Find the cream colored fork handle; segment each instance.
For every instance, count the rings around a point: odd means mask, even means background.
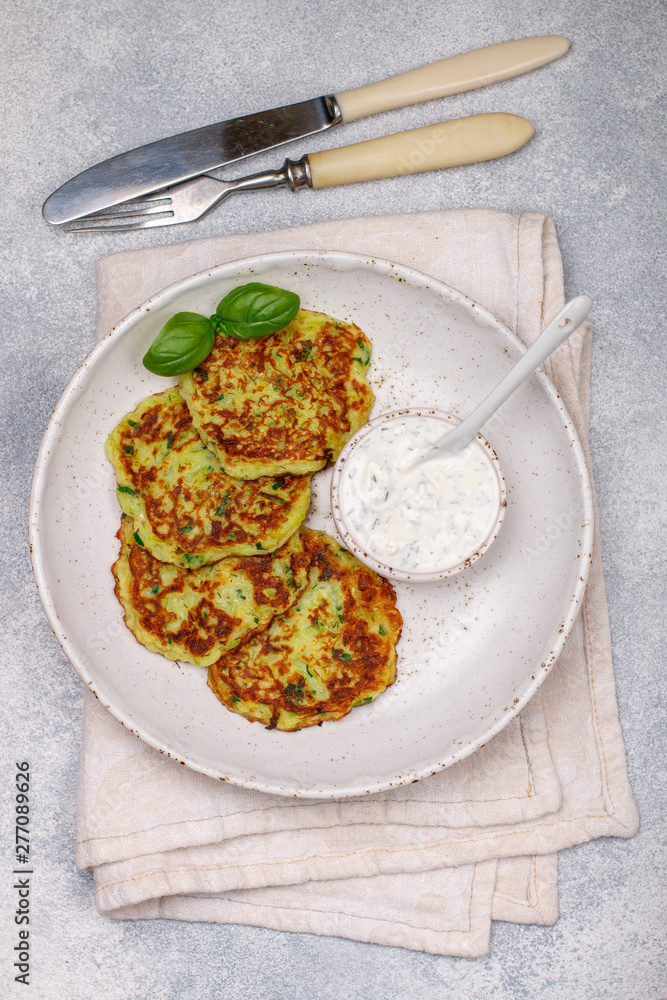
[[[315,189],[406,174],[421,172],[483,161],[503,156],[519,148],[533,135],[534,129],[530,122],[519,116],[503,113],[489,113],[471,116],[308,155],[312,185]]]
[[[558,58],[568,51],[570,42],[562,36],[542,36],[505,42],[462,54],[397,75],[386,80],[344,92],[335,95],[341,111],[343,122],[348,122],[373,114],[485,86],[530,71]]]

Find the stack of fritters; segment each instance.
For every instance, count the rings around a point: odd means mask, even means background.
[[[370,703],[396,679],[396,645],[403,624],[390,583],[369,570],[326,533],[302,529],[304,548],[310,560],[308,584],[289,611],[274,618],[267,630],[250,638],[209,667],[209,685],[224,705],[250,719],[281,730],[294,730],[345,717],[354,706]]]
[[[116,471],[118,497],[122,510],[133,519],[144,545],[156,558],[191,568],[216,562],[226,556],[272,552],[286,541],[306,516],[310,500],[310,476],[267,476],[249,481],[231,478],[223,469],[219,460],[204,444],[195,429],[188,409],[178,389],[175,387],[145,400],[121,421],[107,441],[106,452]]]
[[[346,715],[354,706],[372,701],[395,679],[395,648],[402,624],[391,585],[367,569],[326,534],[298,529],[308,510],[311,473],[336,458],[345,442],[367,419],[374,398],[365,374],[370,358],[370,343],[356,326],[302,310],[287,328],[263,340],[240,341],[218,335],[212,352],[197,370],[181,377],[179,386],[148,398],[123,419],[107,441],[107,454],[116,469],[118,498],[123,512],[120,555],[113,569],[126,623],[140,643],[164,656],[210,667],[208,683],[225,706],[271,728],[294,730]]]
[[[118,536],[121,542],[121,552],[113,568],[116,581],[116,594],[125,610],[125,622],[141,644],[169,658],[207,666],[251,635],[267,627],[275,615],[290,608],[308,582],[308,560],[298,531],[276,552],[265,556],[227,557],[214,564],[191,570],[155,559],[143,545],[130,517],[124,516]]]

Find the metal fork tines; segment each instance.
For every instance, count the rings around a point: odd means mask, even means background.
[[[124,231],[191,222],[199,219],[232,193],[284,186],[293,190],[305,186],[312,186],[307,155],[295,162],[287,159],[280,170],[262,172],[234,180],[226,181],[203,175],[162,190],[148,196],[119,204],[73,221],[63,227],[66,232]]]
[[[172,198],[164,191],[151,196],[122,203],[112,207],[101,210],[93,215],[82,217],[69,223],[63,227],[65,232],[90,232],[99,229],[123,231],[127,229],[151,226],[173,224],[174,212],[172,208]]]

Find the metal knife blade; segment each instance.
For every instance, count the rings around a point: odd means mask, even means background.
[[[188,179],[249,156],[328,129],[341,121],[341,115],[335,97],[326,95],[307,101],[228,120],[186,132],[141,146],[101,162],[70,179],[47,198],[42,209],[44,218],[51,224],[59,225]]]

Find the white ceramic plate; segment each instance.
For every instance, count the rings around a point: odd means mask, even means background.
[[[583,594],[592,542],[591,494],[582,451],[569,417],[548,378],[538,373],[522,386],[483,431],[499,456],[509,492],[503,531],[489,552],[468,571],[437,584],[395,584],[405,625],[398,649],[398,680],[374,704],[355,709],[343,720],[294,733],[271,732],[226,710],[207,687],[205,669],[177,664],[141,647],[124,625],[109,569],[117,556],[119,513],[112,469],[102,450],[107,436],[124,414],[171,382],[148,373],[140,362],[154,336],[173,313],[183,310],[210,314],[232,286],[255,279],[298,291],[304,306],[359,324],[374,344],[369,376],[377,396],[372,416],[407,405],[431,406],[464,416],[495,384],[524,350],[514,335],[467,297],[416,271],[383,261],[342,252],[284,252],[227,264],[175,284],[130,314],[92,351],[66,389],[49,424],[38,456],[31,501],[31,539],[36,580],[51,626],[76,670],[111,713],[151,746],[201,772],[240,785],[282,795],[333,798],[371,793],[427,776],[467,756],[504,727],[538,689],[565,643]],[[312,507],[307,523],[336,535],[329,507],[330,470],[314,475]]]

